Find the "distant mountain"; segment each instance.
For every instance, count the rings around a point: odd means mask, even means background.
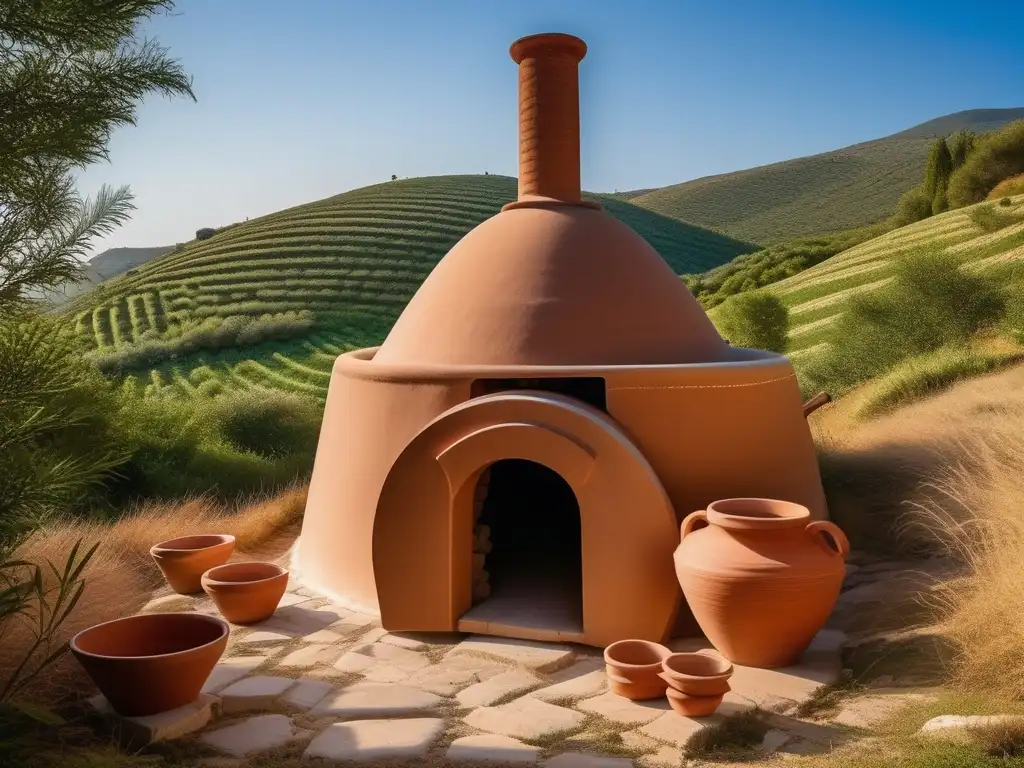
[[[86,291],[104,281],[128,271],[173,250],[175,246],[159,246],[155,247],[122,247],[108,249],[90,259],[84,264],[84,278],[76,283],[67,283],[54,290],[41,292],[29,292],[32,298],[40,299],[54,306],[58,306]]]
[[[622,192],[616,195],[630,203],[677,219],[725,233],[740,240],[767,245],[803,236],[855,228],[879,221],[893,212],[900,195],[921,182],[931,140],[964,129],[987,133],[1017,119],[1024,119],[1024,108],[970,110],[937,118],[890,136],[828,152],[720,175],[711,176],[649,191]]]

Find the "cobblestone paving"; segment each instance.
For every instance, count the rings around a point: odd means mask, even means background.
[[[766,713],[771,728],[761,750],[805,754],[825,751],[849,739],[849,726],[803,721],[793,714],[820,687],[838,681],[841,671],[841,652],[846,636],[840,628],[823,629],[798,666],[775,670],[735,667],[731,690],[716,715],[696,720],[672,713],[665,699],[634,703],[608,691],[600,649],[481,636],[387,633],[376,618],[341,608],[294,583],[273,617],[255,626],[233,626],[228,649],[206,684],[201,700],[178,711],[119,723],[137,742],[189,738],[237,763],[273,749],[329,761],[390,763],[416,758],[477,765],[491,763],[544,765],[553,768],[667,767],[684,765],[683,750],[693,735],[735,713],[757,706]],[[216,612],[208,598],[166,595],[155,598],[144,610]],[[674,650],[710,648],[704,640],[684,639],[669,643]],[[863,569],[849,586],[861,589],[872,585]],[[93,705],[110,713],[98,696]],[[877,569],[879,580],[889,571]]]

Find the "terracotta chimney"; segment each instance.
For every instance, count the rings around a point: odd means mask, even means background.
[[[524,37],[511,44],[510,55],[519,66],[519,201],[532,197],[545,197],[572,204],[581,202],[578,65],[588,51],[585,42],[571,35],[556,33],[546,33]]]

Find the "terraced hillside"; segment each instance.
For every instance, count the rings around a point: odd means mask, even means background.
[[[70,302],[64,309],[98,356],[120,360],[119,369],[142,383],[149,393],[190,394],[258,384],[325,397],[332,362],[341,351],[379,343],[411,296],[445,252],[467,232],[517,196],[516,179],[496,176],[450,176],[405,180],[376,185],[289,209],[222,230],[212,237],[156,259]],[[604,196],[590,196],[644,237],[678,273],[701,271],[726,262],[755,246]],[[265,317],[273,332],[238,331],[238,342],[225,343],[226,330],[243,319]],[[200,348],[176,346],[203,321],[208,325]],[[309,330],[309,317],[282,314],[312,311],[315,328]],[[133,354],[147,348],[156,350],[150,358]]]
[[[972,221],[971,212],[977,205],[942,214],[891,232],[856,246],[798,274],[774,284],[767,289],[780,296],[789,308],[791,317],[790,356],[798,361],[802,356],[815,354],[823,348],[823,336],[828,326],[839,318],[845,299],[853,295],[878,289],[890,281],[894,257],[925,247],[936,247],[963,258],[963,268],[990,271],[997,276],[1011,274],[1024,268],[1024,221],[987,233]],[[997,208],[1002,213],[1024,215],[1024,194],[1011,198],[1012,206]]]
[[[829,152],[735,172],[698,179],[636,195],[623,193],[632,203],[669,216],[721,231],[743,240],[767,245],[803,236],[856,228],[878,221],[893,213],[899,196],[922,181],[929,147],[935,135],[947,135],[963,128],[985,133],[1024,116],[1024,108],[1000,110],[973,110],[939,118],[891,136]]]

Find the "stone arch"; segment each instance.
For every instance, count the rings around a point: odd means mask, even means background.
[[[431,422],[412,440],[393,465],[384,484],[373,524],[373,566],[382,622],[390,630],[452,631],[458,628],[459,617],[471,607],[472,531],[472,496],[481,471],[501,459],[527,459],[559,473],[575,494],[580,508],[583,573],[583,633],[575,641],[599,646],[627,637],[665,640],[681,601],[671,556],[679,539],[675,512],[657,476],[639,450],[609,416],[572,398],[544,392],[520,391],[492,394],[457,405]]]

